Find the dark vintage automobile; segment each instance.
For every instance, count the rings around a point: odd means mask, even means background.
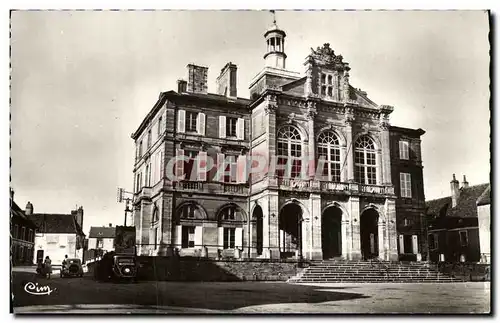
[[[135,255],[125,255],[117,254],[114,252],[107,252],[103,257],[97,264],[94,270],[94,278],[99,281],[116,281],[123,280],[136,281],[137,273],[137,266],[136,259]]]
[[[83,277],[84,272],[81,260],[76,258],[74,259],[67,259],[65,264],[62,267],[60,272],[60,276],[61,278],[68,277]]]

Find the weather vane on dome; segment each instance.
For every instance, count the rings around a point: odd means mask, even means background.
[[[270,11],[273,15],[273,23],[276,24],[276,19],[275,10],[270,10]]]

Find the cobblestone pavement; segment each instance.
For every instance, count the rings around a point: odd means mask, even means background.
[[[53,311],[68,312],[85,312],[142,313],[146,312],[161,313],[335,313],[488,313],[490,309],[490,283],[397,284],[293,284],[266,282],[236,282],[232,283],[170,282],[106,283],[95,282],[90,275],[80,278],[60,278],[56,276],[50,279],[40,278],[30,273],[14,272],[12,287],[14,312],[47,312],[54,305],[58,305]],[[32,295],[27,293],[24,288],[29,281],[41,286],[48,286],[54,291],[49,295]],[[136,305],[133,309],[130,304]]]

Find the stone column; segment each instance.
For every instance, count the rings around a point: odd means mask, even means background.
[[[386,232],[386,249],[388,260],[395,261],[399,260],[398,253],[397,242],[398,236],[396,226],[396,214],[395,199],[386,199],[385,205],[386,215],[386,225],[387,223]]]
[[[308,149],[308,155],[306,159],[308,166],[308,178],[312,180],[314,179],[316,171],[316,157],[315,140],[316,140],[314,128],[314,119],[317,114],[316,107],[316,103],[311,101],[307,101],[308,107],[307,114],[306,116],[308,121],[307,122],[309,136]]]
[[[321,202],[321,196],[318,194],[310,194],[310,217],[311,237],[310,241],[311,247],[310,259],[319,260],[323,258],[322,251],[322,225]]]
[[[350,223],[348,219],[348,215],[343,213],[342,217],[341,226],[341,233],[342,241],[341,239],[342,257],[344,259],[349,259],[348,254],[349,256],[350,250],[348,242],[348,234],[347,234]]]
[[[265,111],[265,120],[267,144],[267,159],[268,164],[271,160],[271,156],[273,159],[276,155],[276,111],[278,107],[276,95],[271,94],[266,96]],[[275,177],[275,174],[271,174],[269,182],[269,186],[276,186],[277,184]]]
[[[354,182],[354,166],[353,149],[354,149],[352,140],[353,140],[352,126],[354,119],[353,113],[351,108],[346,108],[345,121],[345,128],[344,128],[346,140],[346,155],[345,166],[347,169],[347,182]]]
[[[267,196],[268,204],[268,215],[267,219],[268,223],[268,233],[267,231],[268,239],[268,252],[269,258],[274,259],[280,259],[279,246],[279,203],[278,192],[269,192]]]
[[[386,238],[386,233],[385,235],[386,229],[385,231],[386,224],[384,220],[380,214],[379,213],[378,228],[378,248],[379,256],[378,258],[382,260],[389,260],[387,259],[386,250],[386,242],[385,244]]]
[[[385,116],[380,123],[379,126],[381,130],[380,136],[381,142],[381,155],[382,153],[381,160],[382,166],[380,169],[382,172],[382,184],[387,185],[391,185],[392,183],[391,171],[390,154],[390,143],[389,124]]]
[[[350,218],[349,220],[351,224],[350,226],[351,230],[350,235],[350,242],[348,241],[350,249],[349,260],[358,260],[362,258],[361,251],[360,226],[360,205],[358,196],[350,196],[348,203],[348,210],[350,213]],[[349,237],[349,231],[348,234]]]
[[[379,185],[383,185],[385,182],[386,184],[384,174],[385,172],[383,168],[384,168],[384,162],[382,161],[382,157],[383,153],[382,149],[379,149],[376,153],[377,172],[376,173],[376,184]]]

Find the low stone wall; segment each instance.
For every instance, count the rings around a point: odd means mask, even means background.
[[[444,273],[453,277],[459,278],[465,281],[490,281],[491,277],[491,267],[489,264],[473,263],[456,263],[442,262],[437,264],[437,267],[440,272]]]
[[[165,280],[178,281],[285,281],[294,276],[300,271],[304,265],[296,262],[292,262],[261,260],[228,260],[220,261],[201,258],[177,257],[155,257],[141,256],[137,258],[139,263],[138,280],[152,280],[161,281]]]

